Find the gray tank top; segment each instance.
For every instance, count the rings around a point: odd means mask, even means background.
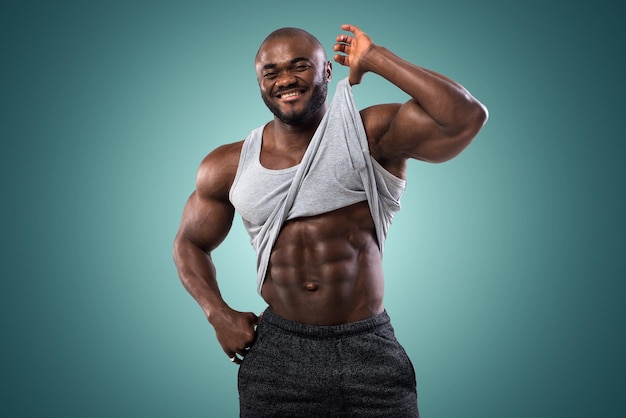
[[[387,231],[396,212],[400,210],[399,200],[405,189],[405,181],[391,174],[370,156],[368,144],[361,118],[354,102],[350,85],[347,78],[339,82],[333,99],[306,151],[300,164],[286,169],[273,170],[263,167],[260,162],[260,155],[264,126],[258,127],[249,134],[243,144],[238,168],[229,196],[231,202],[241,216],[257,255],[257,290],[260,294],[266,272],[271,250],[283,224],[286,220],[326,213],[367,199],[374,220],[379,246],[382,253]]]

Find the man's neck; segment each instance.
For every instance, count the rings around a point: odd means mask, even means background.
[[[275,117],[270,124],[270,139],[275,149],[283,149],[306,148],[311,140],[321,121],[326,111],[325,105],[317,114],[307,121],[299,124],[286,124]]]

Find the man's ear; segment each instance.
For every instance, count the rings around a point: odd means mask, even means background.
[[[329,83],[331,81],[332,77],[332,63],[331,61],[327,61],[325,72],[326,78],[327,83]]]

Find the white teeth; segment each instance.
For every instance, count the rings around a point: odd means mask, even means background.
[[[297,92],[289,92],[291,93],[287,93],[281,96],[283,98],[287,98],[299,95],[301,93]]]

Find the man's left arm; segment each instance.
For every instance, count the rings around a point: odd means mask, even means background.
[[[397,56],[386,48],[374,44],[368,35],[354,25],[342,25],[342,29],[354,35],[341,34],[337,36],[335,61],[342,65],[350,67],[349,81],[353,85],[360,83],[364,74],[368,72],[376,73],[401,89],[411,96],[411,100],[402,105],[373,107],[364,112],[364,121],[368,127],[375,126],[369,132],[375,132],[375,137],[369,139],[376,149],[376,153],[386,159],[400,159],[413,158],[431,162],[441,162],[449,160],[460,153],[473,139],[485,123],[488,117],[487,109],[463,87],[454,81],[442,75],[411,63]]]

